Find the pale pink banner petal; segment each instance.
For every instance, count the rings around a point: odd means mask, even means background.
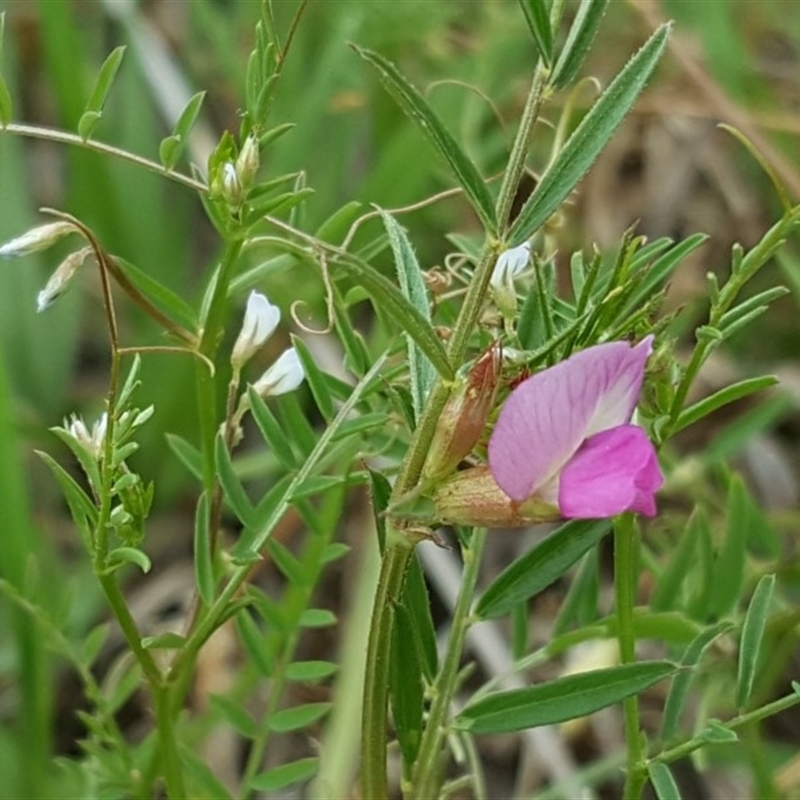
[[[559,483],[559,508],[564,518],[596,518],[611,517],[629,510],[653,517],[656,512],[654,493],[664,482],[654,449],[643,430],[636,425],[623,425],[597,434],[586,441],[561,472]]]
[[[625,342],[613,342],[589,348],[552,367],[532,376],[514,390],[504,404],[489,443],[489,465],[498,485],[513,499],[521,501],[532,495],[538,488],[554,478],[586,438],[599,431],[626,423],[630,420],[642,385],[645,364],[652,348],[652,337],[648,337],[633,349]]]

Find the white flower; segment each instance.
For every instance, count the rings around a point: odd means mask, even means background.
[[[238,176],[242,185],[246,189],[251,185],[259,168],[260,162],[260,158],[258,140],[256,136],[252,134],[247,137],[237,158],[235,168]]]
[[[89,451],[96,460],[101,457],[106,433],[108,419],[105,411],[94,424],[90,432],[83,420],[80,416],[73,414],[69,421],[64,419],[64,429]]]
[[[0,256],[9,258],[23,256],[48,248],[65,235],[76,232],[76,228],[71,222],[59,221],[36,227],[0,246]]]
[[[249,295],[242,327],[232,352],[231,361],[235,369],[240,369],[266,341],[276,329],[280,319],[280,311],[278,307],[270,303],[266,296],[253,290]]]
[[[67,256],[51,276],[43,290],[37,294],[37,311],[42,312],[52,304],[59,296],[65,292],[72,278],[87,256],[92,253],[92,247],[86,247]]]
[[[244,190],[235,166],[232,162],[227,162],[222,166],[221,187],[221,192],[223,197],[230,206],[236,208],[240,207],[244,199]]]
[[[505,250],[498,257],[490,279],[490,285],[495,302],[503,317],[508,320],[514,317],[516,310],[516,294],[514,286],[514,280],[528,265],[530,258],[530,243],[526,242],[518,246]]]
[[[291,347],[285,351],[280,356],[252,386],[260,396],[275,396],[292,391],[300,385],[304,378],[304,374],[301,362],[295,348]]]

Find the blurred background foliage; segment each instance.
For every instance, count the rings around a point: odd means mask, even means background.
[[[670,303],[704,309],[705,272],[728,269],[731,243],[753,244],[780,210],[767,178],[737,141],[715,126],[722,121],[743,130],[772,162],[796,201],[800,196],[800,4],[781,0],[629,0],[616,0],[610,8],[584,72],[606,82],[663,18],[677,20],[674,37],[656,78],[573,199],[557,233],[565,267],[573,248],[612,246],[633,223],[650,238],[708,232],[711,241],[682,267],[671,288]],[[451,187],[446,169],[347,43],[378,49],[423,90],[487,177],[500,170],[528,84],[532,43],[516,1],[505,0],[311,0],[302,16],[277,92],[272,123],[294,122],[295,128],[268,148],[267,173],[300,172],[315,194],[297,211],[296,225],[310,232],[351,200],[396,209]],[[257,0],[5,0],[0,6],[7,14],[3,66],[15,103],[14,121],[74,130],[99,66],[114,46],[127,44],[126,57],[95,137],[157,160],[157,148],[191,93],[208,91],[190,157],[200,168],[221,131],[238,129],[246,62],[259,9]],[[102,411],[107,375],[107,345],[97,277],[90,273],[50,311],[37,316],[34,301],[59,257],[52,252],[0,268],[0,573],[59,618],[68,637],[79,640],[99,614],[99,600],[55,484],[32,453],[34,449],[58,450],[48,428],[75,410],[91,419]],[[65,210],[90,224],[107,248],[164,282],[194,304],[219,245],[193,193],[137,167],[71,147],[0,134],[0,241],[36,224],[42,205]],[[56,796],[60,790],[44,766],[50,749],[69,754],[75,702],[64,695],[65,678],[46,654],[41,632],[3,601],[0,611],[0,796]],[[785,380],[783,400],[742,429],[729,456],[758,433],[765,455],[749,455],[759,501],[796,533],[799,373],[795,358],[800,344],[800,248],[793,241],[766,279],[775,283],[777,269],[793,291],[712,362],[724,377],[774,369]],[[155,420],[143,431],[141,472],[156,481],[156,515],[148,547],[178,560],[191,557],[191,499],[187,474],[164,444],[167,431],[193,439],[193,376],[189,360],[155,355],[144,360],[142,404],[155,403]],[[449,249],[447,234],[478,232],[466,203],[452,197],[401,216],[425,268],[441,264]],[[294,300],[306,300],[300,316],[313,328],[325,325],[324,293],[317,274],[278,266],[259,287],[287,313]],[[160,341],[150,322],[124,304],[119,308],[125,342],[149,345]],[[545,165],[555,131],[540,126],[530,161],[534,170]],[[292,0],[273,3],[279,30],[286,32],[298,5]],[[733,434],[736,420],[724,419],[698,434],[710,441]],[[595,90],[588,82],[572,100],[587,105]],[[364,313],[364,334],[386,337]],[[264,365],[287,343],[289,323]],[[364,232],[365,240],[380,233],[376,222]],[[704,378],[712,389],[718,381],[712,368]],[[385,252],[376,261],[390,271],[390,256]]]

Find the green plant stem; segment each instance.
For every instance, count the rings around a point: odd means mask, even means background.
[[[723,726],[729,730],[735,731],[779,713],[800,704],[800,694],[794,693],[749,712],[740,715],[728,721]],[[702,733],[682,743],[652,756],[649,760],[667,763],[671,763],[686,757],[696,750],[709,744],[708,738]]]
[[[206,184],[188,176],[164,168],[161,164],[111,145],[91,139],[84,139],[77,135],[64,131],[38,126],[10,123],[4,127],[0,127],[0,134],[5,133],[15,134],[20,136],[65,144],[110,156],[135,164],[161,176],[204,194],[208,189]]]
[[[369,636],[362,713],[362,797],[376,799],[387,796],[386,753],[388,730],[389,656],[394,622],[394,607],[401,600],[408,566],[415,545],[402,530],[397,529],[387,543],[377,587]],[[439,377],[428,398],[400,469],[390,502],[396,500],[417,486],[442,411],[450,393],[450,386]],[[497,255],[497,242],[488,241],[483,248],[449,341],[448,356],[451,365],[458,367],[464,360],[469,342],[477,323]],[[530,134],[543,98],[544,81],[537,68],[497,202],[498,218],[502,231],[507,229],[514,196],[525,162]]]
[[[442,786],[442,750],[447,731],[445,724],[453,695],[456,690],[460,665],[465,639],[471,623],[469,613],[476,587],[481,559],[486,537],[486,529],[476,529],[473,534],[469,546],[463,548],[464,569],[458,599],[454,610],[445,658],[433,689],[433,700],[420,745],[418,758],[412,775],[410,797],[425,800],[438,797]]]
[[[511,211],[516,193],[524,170],[531,135],[544,99],[547,71],[539,60],[535,69],[532,83],[522,115],[498,197],[496,210],[500,232],[507,230],[511,223]]]
[[[414,543],[402,533],[393,532],[391,523],[386,535],[394,540],[387,547],[382,562],[374,604],[368,644],[362,713],[362,758],[361,771],[362,797],[378,800],[388,797],[386,762],[388,719],[387,703],[391,661],[390,657],[395,608],[402,593],[410,560],[414,551]]]
[[[182,800],[187,796],[184,785],[182,769],[173,724],[173,712],[167,687],[161,686],[153,689],[153,697],[156,720],[159,733],[159,750],[167,797],[171,800]]]
[[[638,534],[632,514],[624,514],[617,518],[614,528],[614,550],[616,606],[618,621],[618,639],[621,664],[635,662],[634,604],[638,573]],[[646,778],[646,770],[643,745],[640,729],[638,699],[634,696],[623,701],[624,726],[627,751],[627,766],[623,800],[639,800]]]

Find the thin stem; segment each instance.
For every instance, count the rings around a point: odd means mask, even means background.
[[[724,726],[728,730],[735,731],[770,717],[795,706],[800,703],[800,695],[794,693],[754,710],[740,715],[728,721]],[[653,756],[649,760],[664,763],[671,763],[686,757],[699,748],[708,745],[709,739],[701,733],[699,735]]]
[[[10,123],[4,127],[0,127],[0,133],[10,133],[26,137],[66,144],[121,159],[135,164],[168,179],[199,192],[204,193],[208,191],[207,185],[202,182],[183,174],[167,170],[162,165],[158,163],[108,144],[91,139],[84,139],[77,135],[64,131],[44,127],[13,123]]]
[[[159,733],[159,744],[160,756],[168,800],[182,800],[187,797],[184,785],[182,769],[173,724],[173,713],[170,701],[170,696],[167,687],[161,686],[153,689],[153,696],[156,719]]]
[[[413,552],[414,543],[399,528],[392,541],[388,541],[379,578],[369,636],[363,706],[362,755],[362,797],[381,798],[387,795],[386,750],[388,731],[389,658],[394,620],[394,606],[401,601],[408,564]],[[394,486],[390,503],[416,488],[443,409],[451,389],[448,383],[438,378],[429,396],[418,423]],[[497,254],[497,242],[487,241],[483,248],[450,338],[448,353],[450,364],[456,367],[462,364],[479,317]],[[530,133],[543,98],[543,80],[537,68],[509,160],[509,165],[500,190],[497,207],[501,231],[506,229],[517,186],[525,161]]]
[[[614,530],[614,552],[616,604],[618,623],[618,639],[621,664],[635,662],[634,602],[638,575],[638,537],[633,514],[623,514],[616,520]],[[623,800],[639,800],[646,778],[645,757],[640,729],[638,698],[634,696],[623,701],[624,726],[627,751],[627,766]]]
[[[442,781],[442,750],[447,731],[445,723],[456,688],[465,639],[472,621],[468,615],[474,595],[486,534],[484,529],[474,530],[470,544],[463,549],[464,568],[460,590],[455,608],[445,658],[433,689],[433,701],[420,745],[418,758],[412,777],[410,796],[422,800],[439,797]]]
[[[503,233],[511,223],[510,215],[517,188],[523,173],[528,151],[528,143],[544,99],[547,71],[539,61],[537,65],[516,136],[510,155],[508,165],[503,178],[496,208],[499,230]]]

